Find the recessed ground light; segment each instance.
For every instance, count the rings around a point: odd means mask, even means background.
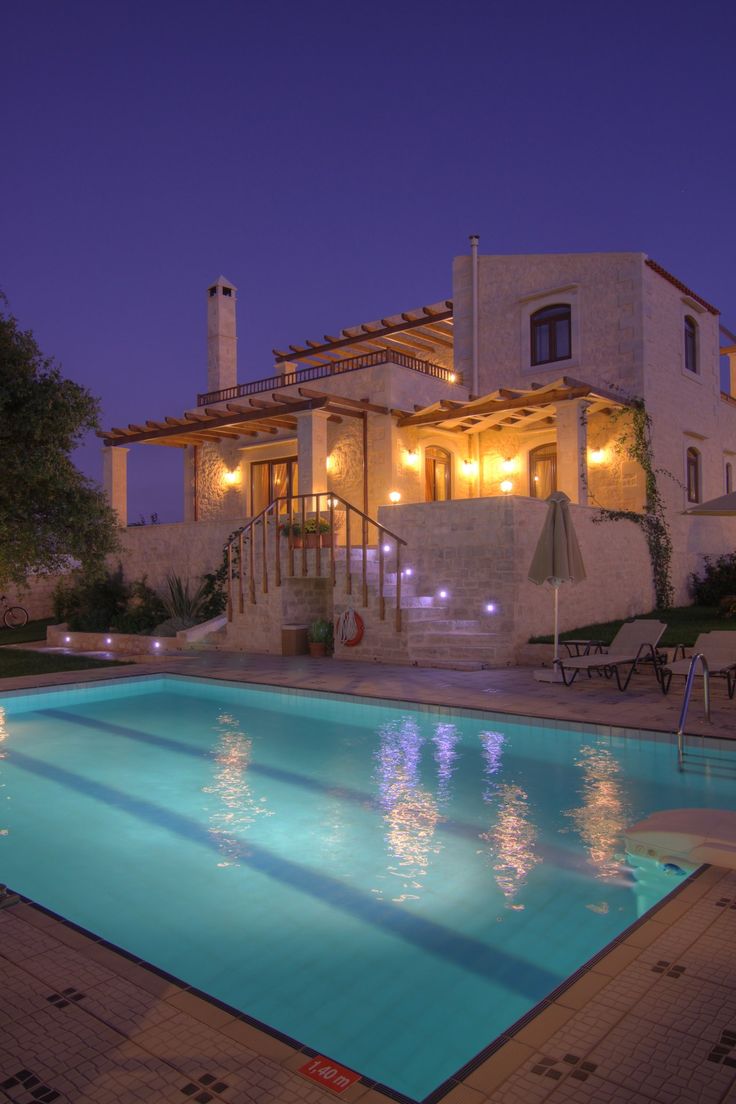
[[[71,641],[71,637],[67,635],[64,639],[65,639],[65,643],[70,643]]]
[[[389,553],[390,551],[390,547],[388,544],[384,544],[383,547],[383,552],[385,553]]]
[[[405,569],[404,574],[407,576],[411,576],[413,573],[413,568],[409,567]]]
[[[496,607],[495,603],[491,602],[490,602],[486,604],[486,612],[491,613],[495,612],[496,611]]]
[[[444,589],[439,591],[439,596],[442,600],[443,599],[447,598],[448,594],[446,590],[445,591]]]

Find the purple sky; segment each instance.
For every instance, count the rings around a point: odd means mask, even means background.
[[[228,3],[16,0],[3,6],[1,218],[0,281],[12,311],[70,376],[102,398],[105,426],[179,414],[206,385],[205,288],[222,272],[239,287],[239,380],[271,375],[271,349],[450,296],[452,255],[467,251],[467,234],[478,232],[484,253],[644,250],[722,310],[724,323],[736,329],[736,248],[734,222],[736,93],[732,69],[736,8],[731,0],[550,3],[448,0]],[[182,516],[179,450],[137,446],[129,454],[130,518],[156,511],[163,521]],[[79,463],[95,479],[102,475],[97,441],[80,450]]]

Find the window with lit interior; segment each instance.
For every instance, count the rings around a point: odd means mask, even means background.
[[[569,304],[557,304],[539,309],[530,317],[531,335],[531,365],[539,365],[571,358],[571,309]]]
[[[426,501],[444,501],[451,499],[451,457],[450,452],[440,447],[432,446],[425,449],[425,495]]]
[[[529,451],[529,474],[530,486],[529,493],[531,497],[545,499],[557,489],[556,479],[557,453],[556,445],[548,442]]]
[[[700,455],[697,449],[691,447],[687,449],[686,458],[686,479],[687,501],[691,503],[696,503],[700,502]]]

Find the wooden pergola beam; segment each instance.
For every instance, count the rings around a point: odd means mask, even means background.
[[[449,418],[446,411],[430,411],[416,414],[400,419],[398,423],[400,427],[433,424],[437,422],[462,419],[464,417],[491,414],[502,411],[528,407],[554,404],[590,395],[593,389],[587,385],[545,391],[540,390],[538,399],[529,394],[512,399],[500,400],[493,398],[479,401],[456,409]]]
[[[452,317],[453,311],[449,309],[445,311],[431,312],[428,308],[424,308],[425,314],[414,320],[404,321],[388,326],[381,325],[375,330],[368,329],[364,326],[349,328],[358,331],[349,336],[345,336],[347,331],[342,330],[343,336],[338,339],[327,342],[324,346],[312,346],[308,347],[289,345],[290,352],[285,352],[275,349],[273,351],[277,363],[301,359],[305,355],[327,352],[329,350],[357,344],[366,337],[378,338],[416,328],[429,321],[441,321]]]
[[[272,434],[277,433],[277,428],[269,423],[268,415],[261,409],[255,409],[233,415],[232,411],[218,417],[208,417],[202,418],[185,415],[188,421],[195,423],[205,432],[211,432],[223,428],[236,428],[242,425],[252,424],[252,428]],[[171,426],[153,430],[131,425],[129,433],[119,437],[111,438],[109,434],[102,433],[107,445],[112,445],[139,443],[181,435],[181,427]],[[289,415],[315,409],[321,409],[326,405],[326,401],[318,398],[283,404],[283,413]],[[193,424],[190,431],[200,436]]]

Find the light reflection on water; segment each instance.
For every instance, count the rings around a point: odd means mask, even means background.
[[[210,833],[216,840],[222,858],[217,864],[219,868],[237,865],[242,851],[242,836],[258,817],[274,815],[266,806],[266,797],[255,797],[248,779],[248,769],[252,754],[252,740],[243,733],[237,718],[225,712],[218,714],[216,730],[217,740],[214,753],[216,767],[212,784],[203,788],[204,793],[213,795],[216,800],[209,814]]]
[[[9,735],[6,720],[6,712],[4,708],[0,707],[0,760],[6,759],[6,751],[2,746]],[[3,825],[2,820],[0,820],[0,837],[4,837],[9,835],[9,829]],[[0,791],[5,790],[5,783],[0,775]],[[0,797],[5,795],[0,794]]]
[[[496,777],[501,771],[505,736],[501,732],[489,731],[481,734],[485,778],[484,801],[496,809],[496,820],[486,833],[480,833],[480,838],[489,844],[487,856],[493,870],[496,883],[504,897],[506,907],[517,912],[525,908],[517,899],[532,869],[542,861],[535,849],[539,831],[531,819],[527,793],[518,785],[497,781]]]
[[[606,880],[620,878],[624,874],[623,837],[626,826],[633,816],[621,780],[621,767],[608,748],[587,746],[581,749],[580,757],[575,760],[575,766],[582,770],[581,803],[578,807],[565,811],[564,815],[571,821],[594,869],[595,877]]]
[[[440,816],[437,802],[432,794],[420,784],[420,759],[424,739],[414,718],[404,717],[383,726],[380,731],[380,743],[376,755],[375,776],[379,794],[379,801],[386,827],[385,840],[389,857],[388,874],[401,879],[403,890],[391,900],[417,899],[431,856],[441,850],[440,842],[434,839],[436,826]],[[451,774],[453,756],[449,753],[450,743],[447,732],[444,739],[440,736],[447,781]]]

